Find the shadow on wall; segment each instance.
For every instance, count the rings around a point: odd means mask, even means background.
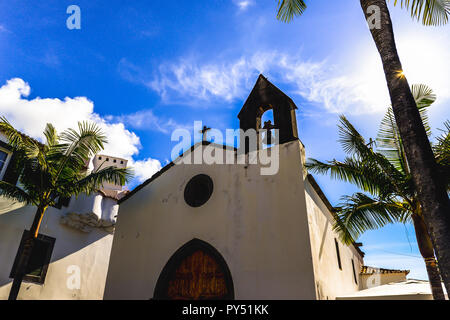
[[[36,208],[32,206],[22,206],[15,204],[11,205],[5,204],[5,199],[0,198],[0,288],[13,281],[9,277],[14,260],[16,256],[22,235],[25,229],[29,230],[33,220]],[[40,234],[52,237],[56,239],[51,257],[50,264],[64,258],[82,249],[107,236],[111,235],[103,230],[95,229],[88,233],[85,233],[60,224],[60,217],[67,212],[54,208],[49,208],[46,212],[42,221],[40,230]],[[7,208],[12,209],[7,212]],[[61,272],[66,272],[66,269]]]

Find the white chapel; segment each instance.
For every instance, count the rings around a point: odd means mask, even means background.
[[[343,244],[333,229],[333,209],[314,179],[305,169],[305,149],[298,137],[295,111],[297,107],[291,99],[261,75],[238,116],[242,130],[261,129],[261,116],[269,109],[273,110],[274,126],[279,131],[279,169],[275,175],[261,175],[261,164],[184,164],[182,160],[207,147],[222,151],[225,158],[238,158],[238,152],[235,148],[204,142],[198,143],[174,161],[119,201],[120,208],[115,231],[104,295],[104,299],[333,299],[337,296],[350,294],[359,290],[359,272],[363,264],[363,254],[357,244],[349,246]],[[256,149],[255,153],[268,151]]]

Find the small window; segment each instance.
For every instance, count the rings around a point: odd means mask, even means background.
[[[1,173],[5,165],[8,155],[9,154],[1,150],[0,151],[0,173]]]
[[[2,147],[0,150],[0,179],[11,184],[16,185],[22,169],[17,166],[17,161],[16,157],[10,150],[10,146],[0,140],[0,146]]]
[[[106,158],[106,161],[109,161],[109,158]]]
[[[114,158],[113,163],[116,163],[118,161],[115,159]]]
[[[193,177],[187,184],[185,188],[184,195],[185,200],[187,204],[193,207],[199,207],[206,203],[212,195],[213,189],[213,182],[211,178],[207,175],[203,174],[200,174]]]
[[[26,274],[23,280],[26,281],[40,284],[44,283],[48,267],[51,257],[54,245],[56,239],[51,237],[39,234],[35,241],[31,256],[26,269]],[[12,269],[10,274],[10,278],[13,278],[15,275],[18,262],[20,256],[23,250],[24,242],[29,233],[29,230],[24,230],[17,255],[16,255]]]
[[[123,164],[123,160],[119,162],[121,163],[119,164]]]
[[[101,156],[97,159],[101,160],[103,158]]]
[[[340,254],[338,241],[335,238],[335,244],[337,257],[338,265],[339,269],[342,270],[342,266],[341,261]]]
[[[358,284],[357,279],[355,268],[354,261],[353,259],[351,260],[352,262],[353,275],[355,284]]]

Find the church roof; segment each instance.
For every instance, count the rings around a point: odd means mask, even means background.
[[[363,275],[383,274],[388,274],[405,273],[405,275],[409,274],[410,270],[405,270],[389,269],[379,268],[368,266],[362,266],[361,269],[360,274]]]
[[[238,115],[239,120],[242,116],[246,109],[248,104],[250,104],[252,100],[256,99],[262,102],[270,100],[270,96],[278,96],[289,101],[289,105],[294,109],[298,109],[292,99],[288,96],[281,90],[269,81],[264,75],[260,74],[254,86],[246,100],[241,110]]]
[[[168,170],[175,165],[175,164],[174,160],[165,166],[151,177],[126,194],[125,196],[118,201],[118,204],[120,204],[128,199],[140,190],[155,180]],[[238,150],[234,147],[225,145],[221,145],[207,141],[203,141],[195,144],[189,149],[184,152],[176,159],[182,158],[186,153],[191,152],[200,144],[205,145],[213,145],[226,149],[232,148],[234,150]]]

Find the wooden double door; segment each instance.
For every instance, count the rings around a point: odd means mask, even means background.
[[[168,262],[163,270],[156,286],[154,297],[156,299],[181,300],[225,300],[234,298],[233,285],[229,270],[223,258],[220,253],[207,243],[197,239],[194,239],[185,245],[176,252]]]

